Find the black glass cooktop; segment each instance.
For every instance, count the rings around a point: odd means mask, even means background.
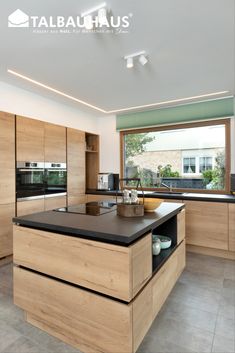
[[[99,216],[113,211],[116,210],[116,203],[114,202],[105,201],[101,201],[99,202],[90,202],[73,206],[59,208],[54,210],[54,211],[59,212],[71,213],[78,214],[82,214],[95,216]]]

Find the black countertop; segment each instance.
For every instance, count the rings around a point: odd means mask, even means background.
[[[13,218],[13,222],[24,226],[67,235],[81,237],[89,239],[127,246],[135,241],[149,231],[154,229],[172,217],[179,213],[184,206],[183,204],[170,203],[164,202],[154,213],[147,213],[144,217],[128,218],[117,216],[115,211],[98,216],[92,216],[79,214],[63,213],[52,211],[44,212]]]
[[[215,194],[193,193],[174,193],[162,192],[144,191],[144,193],[145,197],[170,199],[179,200],[190,200],[201,201],[218,202],[235,203],[235,195],[219,194]],[[116,191],[102,191],[93,189],[89,189],[85,192],[88,194],[94,194],[101,195],[114,196],[116,195]],[[140,197],[141,196],[142,192],[139,192]],[[118,194],[121,195],[120,191]]]

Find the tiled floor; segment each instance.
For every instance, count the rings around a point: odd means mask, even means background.
[[[139,349],[137,353],[145,353],[172,352],[176,353],[191,352],[217,352],[224,353],[235,352],[235,263],[231,261],[202,255],[188,254],[187,259],[187,267],[177,283],[164,306],[154,322],[151,328]],[[24,320],[23,312],[12,304],[12,266],[8,265],[0,268],[0,353],[61,353],[78,352],[77,350],[65,344],[28,324]]]

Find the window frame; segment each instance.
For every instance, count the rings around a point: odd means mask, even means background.
[[[124,176],[124,165],[125,159],[124,152],[124,141],[125,135],[129,134],[133,134],[150,132],[171,130],[184,129],[196,127],[210,126],[219,125],[225,125],[225,151],[226,155],[225,168],[225,189],[221,190],[194,189],[185,189],[177,188],[176,191],[179,192],[214,194],[230,194],[230,175],[231,155],[231,151],[230,118],[226,118],[218,119],[215,118],[214,120],[208,120],[204,121],[173,124],[157,126],[149,128],[142,128],[126,130],[121,130],[120,133],[120,177],[123,178]],[[165,187],[159,188],[153,188],[143,187],[143,190],[150,191],[156,191],[162,192],[167,191]]]

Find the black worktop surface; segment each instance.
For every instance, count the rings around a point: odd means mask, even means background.
[[[144,191],[144,193],[145,197],[170,199],[181,200],[192,200],[199,201],[220,202],[235,203],[235,195],[222,194],[190,193],[177,193],[171,192],[173,193],[162,192]],[[88,194],[94,194],[101,195],[114,196],[116,195],[116,191],[102,191],[94,189],[89,189],[85,192]],[[118,192],[119,195],[121,195],[121,192]],[[140,197],[141,196],[141,192],[139,192]]]
[[[99,216],[95,216],[49,211],[13,218],[13,222],[20,224],[20,225],[67,235],[75,236],[127,246],[139,238],[147,232],[154,229],[178,213],[185,206],[182,204],[163,202],[155,212],[151,213],[146,213],[144,217],[128,218],[117,216],[116,210]]]

